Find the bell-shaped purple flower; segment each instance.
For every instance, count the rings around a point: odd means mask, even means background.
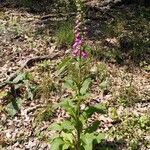
[[[82,52],[81,54],[82,58],[86,59],[87,57],[87,52],[83,51]]]
[[[80,51],[77,49],[76,49],[72,51],[72,55],[75,57],[77,57],[78,56]]]

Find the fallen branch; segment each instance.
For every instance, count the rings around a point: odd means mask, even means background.
[[[12,81],[13,81],[13,80],[24,68],[29,67],[30,67],[35,63],[43,60],[54,59],[58,58],[58,57],[63,55],[64,54],[60,54],[56,53],[58,54],[52,54],[43,56],[39,56],[27,59],[27,61],[15,72],[11,74],[7,80],[6,80],[1,84],[0,85],[0,89],[4,87]]]

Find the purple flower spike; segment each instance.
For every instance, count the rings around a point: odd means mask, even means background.
[[[77,42],[81,41],[81,38],[75,38],[75,42]]]
[[[72,47],[74,48],[72,49],[76,49],[76,48],[81,46],[82,45],[82,41],[81,38],[76,38],[74,43]]]
[[[86,59],[87,57],[87,52],[82,51],[81,56]]]
[[[78,42],[75,42],[73,45],[73,49],[77,49],[75,48],[78,46]]]
[[[80,50],[77,49],[73,50],[72,54],[74,57],[78,56],[79,52],[79,51]]]
[[[75,37],[76,41],[77,39],[80,40],[81,40],[81,36],[79,32],[77,30],[77,34],[76,32]]]
[[[79,40],[78,43],[78,45],[81,45],[82,44],[82,40]]]
[[[75,37],[74,42],[72,46],[73,52],[72,50],[72,55],[76,57],[79,56],[81,59],[81,57],[83,58],[87,58],[87,52],[85,52],[82,46],[83,46],[83,44],[85,41],[84,37],[83,37],[85,34],[83,30],[85,28],[83,23],[84,23],[82,18],[83,16],[83,12],[79,1],[77,0],[76,1],[77,9],[77,13],[75,23],[74,34],[74,36],[75,34],[74,39]]]

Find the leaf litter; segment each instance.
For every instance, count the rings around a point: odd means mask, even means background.
[[[94,114],[89,121],[89,124],[97,120],[101,121],[100,127],[98,132],[106,132],[115,127],[120,123],[115,123],[116,120],[112,117],[112,113],[110,110],[115,107],[116,115],[115,117],[121,118],[125,113],[134,115],[138,117],[149,113],[150,107],[150,82],[149,73],[136,67],[132,68],[132,72],[128,71],[127,72],[128,66],[121,66],[111,63],[103,61],[110,75],[109,79],[111,83],[111,87],[109,90],[103,83],[103,86],[107,88],[102,91],[99,87],[99,83],[96,82],[92,89],[90,98],[88,100],[87,105],[91,105],[97,103],[102,103],[106,105],[108,109],[108,114],[102,115]],[[47,55],[58,52],[56,48],[55,43],[46,43],[52,40],[49,35],[45,35],[37,34],[36,30],[38,27],[38,22],[40,22],[40,16],[14,10],[8,10],[6,9],[2,14],[0,18],[0,54],[1,58],[0,63],[0,82],[4,81],[13,73],[18,70],[23,62],[29,58],[40,56]],[[52,122],[59,122],[65,118],[70,117],[61,109],[57,110],[54,116],[50,116],[49,121],[42,121],[39,123],[35,123],[36,114],[36,110],[40,109],[45,105],[42,98],[37,97],[32,100],[28,100],[24,99],[20,108],[20,112],[13,118],[9,116],[4,108],[4,104],[8,103],[5,99],[9,90],[9,87],[5,87],[4,89],[0,90],[0,104],[1,102],[0,111],[1,118],[0,125],[1,134],[0,137],[0,144],[2,148],[10,150],[15,149],[42,149],[50,149],[50,146],[44,141],[47,141],[49,136],[52,136],[52,133],[47,130],[49,126]],[[126,104],[124,101],[119,101],[119,105],[115,104],[119,96],[123,97],[119,91],[124,90],[124,87],[129,87],[131,84],[135,87],[137,95],[135,95],[139,101],[130,105]],[[24,68],[24,71],[30,72],[34,76],[34,80],[39,81],[43,74],[37,70],[37,64],[30,68]],[[62,91],[62,93],[57,93],[51,96],[47,103],[54,103],[59,101],[60,97],[68,95],[67,91]],[[110,39],[106,38],[107,43],[114,44],[117,42],[115,38]],[[52,64],[56,65],[62,59],[59,56],[58,60],[51,60]],[[145,139],[149,139],[148,132],[144,131],[145,135],[144,136]],[[108,89],[108,92],[104,93]],[[87,106],[83,106],[84,109]],[[51,75],[54,77],[56,75]]]

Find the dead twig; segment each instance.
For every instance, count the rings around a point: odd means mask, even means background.
[[[39,56],[27,59],[25,63],[15,72],[10,75],[8,79],[1,84],[0,85],[0,89],[1,89],[11,82],[23,69],[27,67],[31,67],[34,63],[44,60],[53,59],[55,59],[62,55],[63,54],[57,54],[59,53],[55,54],[52,54],[43,56]]]

